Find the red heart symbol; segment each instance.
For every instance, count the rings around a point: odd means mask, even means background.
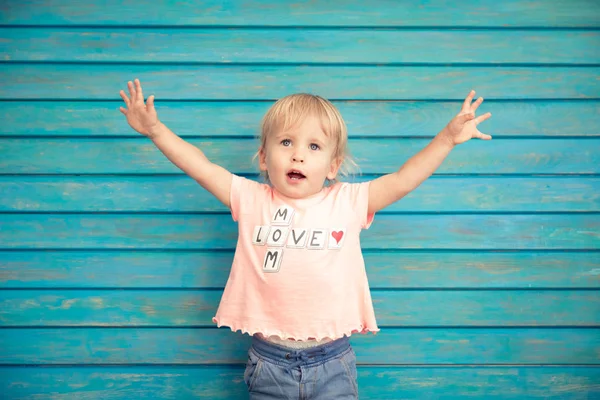
[[[336,241],[338,245],[343,236],[344,232],[342,231],[333,231],[331,234]]]

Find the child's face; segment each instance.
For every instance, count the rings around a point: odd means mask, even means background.
[[[266,141],[266,149],[262,148],[259,153],[260,169],[268,172],[269,178],[274,188],[284,195],[291,198],[303,198],[317,193],[323,188],[326,178],[332,179],[336,177],[340,162],[333,159],[333,153],[335,149],[335,142],[325,135],[317,118],[311,116],[285,132],[273,132]]]

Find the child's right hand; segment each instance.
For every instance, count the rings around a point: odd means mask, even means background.
[[[120,111],[127,117],[127,121],[132,128],[138,132],[150,138],[153,138],[153,130],[159,126],[159,122],[156,111],[154,107],[154,96],[152,95],[147,98],[147,104],[144,104],[144,99],[140,81],[135,78],[135,86],[130,80],[128,83],[128,87],[131,99],[127,97],[126,93],[121,89],[120,94],[127,107],[128,108],[120,107]]]

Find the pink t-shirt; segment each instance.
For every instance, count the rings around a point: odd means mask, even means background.
[[[370,226],[374,215],[367,215],[369,183],[337,183],[308,198],[300,199],[287,198],[269,186],[234,175],[231,190],[231,210],[233,219],[238,222],[239,235],[232,267],[217,313],[213,320],[219,327],[224,326],[250,334],[261,333],[265,336],[278,336],[282,339],[307,340],[336,339],[346,335],[379,331],[375,317],[359,239],[360,230]]]

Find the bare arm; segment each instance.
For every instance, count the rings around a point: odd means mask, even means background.
[[[394,172],[378,178],[372,181],[369,188],[369,213],[374,213],[386,207],[400,199],[415,189],[437,169],[450,152],[454,146],[440,132],[426,147],[412,157],[398,170]]]
[[[397,201],[415,189],[432,174],[441,164],[455,146],[472,138],[488,140],[492,137],[478,131],[476,125],[489,118],[492,114],[488,113],[475,118],[475,111],[484,99],[480,98],[471,105],[475,93],[473,90],[465,100],[460,113],[423,149],[407,161],[398,171],[383,176],[372,181],[369,188],[369,200],[368,213],[374,213]]]
[[[200,149],[184,140],[175,134],[160,122],[152,131],[151,139],[160,151],[174,164],[212,194],[227,207],[230,208],[230,190],[232,178],[232,173],[220,166],[209,161],[208,159]]]
[[[134,84],[128,81],[128,87],[131,98],[127,97],[124,91],[120,91],[121,96],[126,104],[127,108],[120,107],[120,111],[125,115],[130,126],[137,131],[151,139],[160,151],[174,164],[212,194],[226,206],[230,208],[230,187],[233,175],[225,169],[209,161],[202,151],[198,148],[180,138],[159,121],[154,106],[154,96],[150,96],[145,105],[140,81],[136,79]]]

